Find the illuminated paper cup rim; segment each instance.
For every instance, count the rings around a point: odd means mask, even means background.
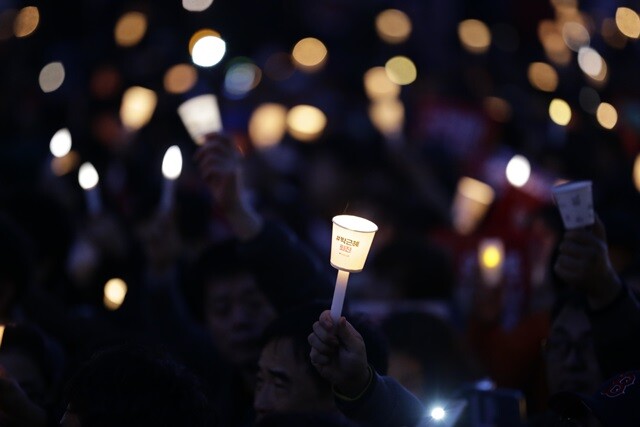
[[[583,180],[581,181],[572,181],[556,185],[552,187],[552,191],[554,195],[569,192],[574,192],[578,190],[581,190],[588,187],[590,189],[592,186],[592,181],[588,180]]]
[[[337,225],[341,227],[355,232],[364,233],[375,233],[378,229],[377,225],[371,221],[357,216],[351,215],[338,215],[333,217],[332,222]]]

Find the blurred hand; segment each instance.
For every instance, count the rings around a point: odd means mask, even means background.
[[[32,402],[17,382],[12,378],[0,367],[0,425],[12,427],[46,427],[47,419],[46,411]]]
[[[613,300],[620,290],[621,284],[616,272],[612,266],[609,257],[605,230],[600,218],[596,215],[595,222],[592,227],[566,231],[559,245],[559,254],[553,269],[558,277],[568,284],[576,289],[584,292],[588,298],[591,307],[595,309],[603,307]]]
[[[319,320],[313,324],[313,332],[308,336],[308,341],[311,346],[310,360],[322,377],[332,383],[340,393],[350,397],[359,395],[365,389],[369,382],[371,374],[369,370],[364,339],[344,317],[340,318],[337,325],[334,324],[329,310],[325,310],[320,316]]]

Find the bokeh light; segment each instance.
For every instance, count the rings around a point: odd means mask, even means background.
[[[568,103],[561,99],[556,98],[551,101],[548,109],[551,120],[555,123],[562,126],[566,126],[570,122],[572,114],[571,109]]]
[[[405,109],[403,103],[399,100],[395,98],[384,98],[375,101],[370,104],[369,111],[369,116],[372,123],[377,130],[387,137],[393,137],[399,135],[403,129],[405,117]]]
[[[133,131],[140,129],[150,121],[155,109],[157,102],[157,95],[151,90],[137,85],[126,90],[122,99],[120,111],[120,118],[125,127]]]
[[[633,180],[635,188],[640,192],[640,154],[638,154],[635,159],[633,169]]]
[[[551,61],[559,65],[566,65],[572,60],[571,51],[567,46],[556,22],[548,19],[539,22],[538,29],[538,36],[543,47],[546,55]]]
[[[261,80],[262,76],[262,72],[259,67],[252,63],[247,57],[231,65],[225,73],[224,86],[226,92],[233,97],[237,98],[246,95],[248,92],[257,87]]]
[[[176,179],[180,176],[182,169],[183,162],[182,155],[180,148],[176,145],[172,145],[167,149],[163,158],[162,164],[161,168],[163,176],[168,179]]]
[[[78,181],[80,185],[84,190],[88,190],[94,188],[99,182],[99,177],[98,173],[93,164],[89,162],[84,162],[80,167],[78,173]]]
[[[446,413],[443,407],[439,406],[437,406],[430,410],[430,416],[435,420],[439,421],[445,418]]]
[[[379,67],[374,67],[366,71],[363,79],[365,91],[370,100],[375,100],[387,98],[394,98],[400,95],[401,87],[390,79],[384,67],[378,66]]]
[[[104,291],[103,302],[105,307],[110,310],[117,310],[121,306],[125,299],[128,289],[126,282],[119,278],[113,278],[108,280],[104,286]]]
[[[625,7],[620,7],[616,9],[615,19],[617,27],[621,33],[630,38],[637,39],[640,35],[640,18],[637,13],[633,10],[629,8]]]
[[[28,6],[21,9],[18,14],[15,18],[14,24],[14,32],[15,36],[19,38],[27,36],[31,34],[37,29],[40,20],[40,16],[38,8],[33,6]]]
[[[62,128],[55,133],[51,139],[49,146],[51,154],[56,157],[63,157],[68,154],[71,149],[72,145],[72,139],[71,134],[68,128]]]
[[[596,115],[598,122],[603,128],[608,129],[613,129],[617,123],[618,119],[618,115],[617,111],[614,106],[608,103],[602,102],[598,107],[596,111]]]
[[[185,10],[193,12],[201,12],[209,8],[213,4],[213,0],[182,0],[182,5]]]
[[[327,57],[327,48],[321,41],[315,38],[309,37],[301,40],[294,45],[291,56],[294,63],[297,67],[305,71],[314,71],[320,69],[325,62]]]
[[[404,56],[397,56],[388,60],[385,65],[385,70],[390,80],[399,85],[408,85],[414,82],[417,77],[417,70],[415,64],[408,58]]]
[[[275,103],[265,103],[256,108],[253,112],[249,121],[248,128],[249,137],[253,144],[256,148],[263,149],[274,146],[280,143],[286,133],[287,127],[287,109],[283,105]]]
[[[542,62],[534,62],[529,65],[528,70],[528,78],[531,85],[537,89],[542,91],[549,92],[555,91],[558,85],[558,75],[555,69],[549,64]]]
[[[464,48],[469,52],[479,54],[488,51],[491,43],[491,32],[485,23],[476,19],[468,19],[459,23],[458,28],[458,37]]]
[[[63,157],[54,157],[51,161],[51,170],[55,176],[61,177],[77,169],[80,162],[80,157],[78,153],[72,150]]]
[[[220,63],[226,52],[226,43],[221,37],[219,33],[210,29],[204,29],[195,33],[191,38],[189,44],[189,50],[194,64],[203,67],[210,67]]]
[[[52,92],[58,89],[63,84],[65,77],[65,70],[63,64],[60,62],[53,62],[44,66],[40,72],[39,77],[39,83],[40,87],[43,92],[48,93]]]
[[[579,49],[577,57],[580,68],[584,73],[591,77],[596,77],[600,75],[602,71],[603,65],[603,59],[597,51],[592,48],[588,47],[583,47]]]
[[[514,155],[507,164],[505,172],[508,182],[512,185],[516,187],[521,187],[525,185],[528,181],[530,177],[531,172],[531,168],[530,163],[527,158],[521,155]]]
[[[562,36],[564,41],[568,48],[575,52],[577,52],[581,48],[590,45],[590,36],[588,30],[581,24],[577,22],[570,21],[565,23],[562,27]]]
[[[502,254],[498,245],[494,244],[487,244],[483,249],[480,256],[481,262],[483,266],[490,269],[498,267],[502,262]]]
[[[396,9],[387,9],[378,14],[375,21],[375,26],[378,36],[387,43],[392,44],[397,44],[402,43],[408,39],[412,30],[412,24],[410,19],[407,14],[400,10]]]
[[[164,88],[168,93],[177,94],[182,94],[193,88],[198,79],[197,71],[191,64],[176,64],[167,70],[163,79],[163,84]]]
[[[124,47],[131,47],[137,45],[143,38],[147,30],[147,18],[143,13],[135,11],[125,13],[119,18],[114,29],[114,37],[117,45]]]
[[[327,123],[327,119],[324,113],[316,107],[309,105],[297,105],[289,110],[286,121],[289,134],[296,139],[303,142],[310,142],[318,139],[324,130]]]

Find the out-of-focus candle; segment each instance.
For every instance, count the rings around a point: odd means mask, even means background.
[[[2,345],[3,337],[5,329],[5,325],[0,325],[0,348]]]
[[[479,245],[478,254],[481,276],[483,283],[490,287],[494,287],[498,285],[502,278],[504,259],[504,246],[502,240],[498,238],[484,238]]]
[[[127,293],[128,289],[126,283],[122,279],[118,278],[113,278],[105,283],[104,289],[103,302],[106,308],[112,311],[118,309],[123,303]]]
[[[160,211],[167,212],[172,209],[175,190],[175,182],[181,173],[182,167],[182,156],[180,148],[176,145],[169,147],[165,153],[162,164],[162,171],[164,178],[162,195],[160,203]]]
[[[89,162],[85,162],[80,166],[78,174],[78,181],[80,185],[84,190],[86,203],[88,212],[93,215],[97,215],[102,210],[102,206],[97,185],[99,181],[99,176],[94,166]]]
[[[207,134],[222,131],[222,123],[216,95],[210,94],[204,94],[189,99],[178,106],[178,113],[184,125],[192,139],[199,145],[203,144]]]

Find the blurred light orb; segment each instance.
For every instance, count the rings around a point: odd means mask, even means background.
[[[565,43],[568,48],[575,52],[577,52],[581,48],[590,45],[590,36],[588,30],[581,24],[577,22],[569,21],[564,24],[562,28],[562,36]]]
[[[483,101],[483,106],[484,110],[490,118],[497,122],[502,123],[507,123],[511,119],[512,115],[512,108],[508,101],[502,98],[492,96],[486,97]]]
[[[596,116],[599,123],[603,128],[608,129],[613,129],[617,123],[618,119],[618,115],[617,111],[614,106],[606,102],[602,102],[598,107],[596,111]]]
[[[475,19],[468,19],[458,23],[457,33],[463,48],[472,53],[478,54],[485,53],[489,49],[491,42],[491,32],[487,25],[482,21]]]
[[[124,47],[130,47],[134,46],[140,42],[144,36],[147,30],[147,18],[143,13],[135,11],[125,13],[119,18],[114,29],[114,36],[117,45]]]
[[[596,113],[596,111],[601,102],[599,93],[594,89],[588,86],[585,86],[580,90],[579,95],[579,102],[584,111],[592,114]]]
[[[408,39],[412,31],[412,24],[410,19],[407,14],[400,10],[396,9],[387,9],[378,14],[375,20],[375,28],[380,39],[389,44],[398,44],[402,43]]]
[[[194,64],[203,67],[210,67],[220,63],[226,52],[226,42],[218,36],[211,35],[207,35],[196,40],[191,51],[192,60]]]
[[[517,187],[521,187],[525,185],[528,181],[530,177],[531,171],[531,167],[529,162],[524,156],[520,155],[514,155],[508,163],[505,172],[507,179],[511,185]]]
[[[157,96],[154,91],[140,86],[134,86],[126,90],[122,98],[120,113],[120,118],[125,127],[131,130],[137,130],[141,128],[151,120],[157,104]]]
[[[363,80],[366,94],[370,100],[376,100],[388,98],[395,98],[399,96],[401,89],[400,85],[392,81],[389,77],[385,68],[380,66],[379,66],[368,69],[365,73]]]
[[[265,149],[279,144],[285,135],[287,128],[287,110],[283,105],[275,103],[266,103],[257,107],[253,112],[249,121],[248,128],[249,137],[255,147],[259,149]]]
[[[37,29],[40,20],[40,16],[38,8],[34,6],[28,6],[21,9],[15,19],[14,24],[14,32],[15,36],[19,38],[27,36],[31,34]]]
[[[324,113],[316,107],[309,105],[299,105],[290,109],[287,115],[286,121],[289,133],[293,137],[298,140],[304,142],[310,142],[316,140],[325,129],[327,123],[327,119]]]
[[[85,162],[80,166],[78,174],[78,181],[80,185],[84,190],[88,190],[94,188],[99,182],[99,176],[94,166],[89,162]]]
[[[400,134],[403,128],[405,119],[405,110],[404,105],[398,98],[385,98],[373,101],[369,108],[369,118],[376,129],[385,136],[395,136]]]
[[[483,266],[490,269],[498,267],[502,262],[502,253],[499,247],[495,244],[487,244],[483,249],[481,256],[481,262]]]
[[[570,122],[572,114],[571,109],[568,103],[562,99],[556,98],[551,101],[548,109],[551,120],[555,123],[562,126],[566,126]]]
[[[51,139],[49,146],[51,154],[56,157],[63,157],[68,154],[71,148],[72,144],[72,139],[71,134],[68,128],[62,128],[55,133]]]
[[[193,12],[200,12],[205,10],[211,6],[214,0],[182,0],[182,5],[185,10]]]
[[[532,62],[528,68],[528,80],[533,87],[544,92],[552,92],[556,90],[558,83],[558,75],[555,69],[549,64],[542,62]]]
[[[69,173],[77,168],[80,161],[80,157],[78,153],[74,151],[71,151],[62,157],[54,157],[51,161],[50,167],[54,175],[59,177],[65,175]]]
[[[262,73],[259,67],[252,63],[247,61],[244,61],[231,65],[225,74],[224,85],[226,92],[235,97],[242,97],[257,86],[261,80],[262,77]]]
[[[399,85],[408,85],[414,82],[417,77],[417,70],[415,64],[408,58],[404,56],[397,56],[388,60],[385,65],[385,68],[387,75],[391,81]]]
[[[591,77],[595,77],[599,76],[602,71],[603,63],[603,59],[597,51],[590,47],[583,47],[579,49],[577,57],[579,66],[582,71],[586,74]]]
[[[617,27],[621,33],[630,38],[636,39],[640,37],[640,18],[637,13],[633,10],[629,8],[625,7],[618,7],[616,11],[615,18],[616,23]]]
[[[182,155],[180,148],[176,145],[172,145],[167,149],[163,158],[161,169],[162,173],[165,178],[175,180],[180,176],[182,169],[183,162]]]
[[[168,93],[177,94],[182,94],[188,91],[194,87],[197,81],[198,77],[196,69],[190,64],[176,64],[167,70],[164,75],[163,82],[163,86]]]
[[[108,280],[104,286],[104,291],[103,302],[106,308],[113,311],[117,309],[121,306],[125,299],[128,290],[127,285],[122,279],[118,278],[113,278]]]
[[[292,50],[291,56],[295,64],[301,69],[305,71],[314,71],[319,69],[326,61],[328,51],[325,45],[319,40],[315,38],[309,37],[297,42]]]
[[[445,409],[441,406],[437,406],[430,410],[430,415],[432,419],[439,421],[444,419],[446,415]]]
[[[63,64],[60,62],[51,62],[43,67],[39,75],[39,83],[41,90],[45,93],[49,93],[54,91],[58,89],[63,84],[65,77],[65,70]]]

